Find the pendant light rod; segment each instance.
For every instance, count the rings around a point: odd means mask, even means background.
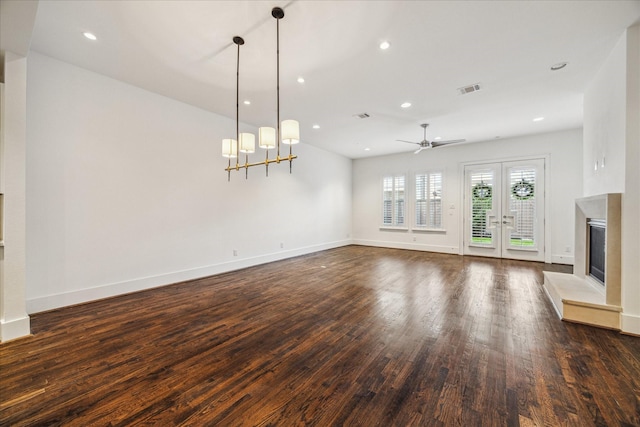
[[[280,69],[279,52],[280,54],[279,45],[279,22],[284,16],[284,10],[278,7],[274,7],[272,10],[272,15],[276,20],[276,36],[277,69],[277,133],[276,137],[277,143],[277,157],[280,158],[281,123],[280,122]]]
[[[278,7],[274,7],[272,10],[272,15],[277,21],[277,81],[277,121],[278,125],[277,138],[277,157],[280,158],[281,127],[280,112],[280,63],[279,56],[280,52],[279,45],[279,20],[284,17],[284,10]],[[289,154],[287,158],[285,158],[289,160],[290,172],[292,174],[292,144],[289,144]]]
[[[237,57],[236,80],[236,169],[239,165],[240,147],[239,119],[239,77],[240,55],[240,46],[244,44],[243,38],[239,36],[234,36],[233,41],[237,46]]]

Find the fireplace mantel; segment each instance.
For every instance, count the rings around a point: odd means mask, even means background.
[[[614,329],[620,329],[621,295],[621,193],[610,193],[577,199],[575,205],[575,239],[574,270],[573,275],[548,272],[544,273],[544,288],[562,319],[582,323]],[[588,275],[588,229],[587,220],[596,218],[605,220],[607,224],[605,240],[605,280],[604,293]]]

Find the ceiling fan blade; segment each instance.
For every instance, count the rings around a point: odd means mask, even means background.
[[[458,140],[454,140],[438,141],[434,141],[431,143],[432,147],[438,147],[438,146],[450,144],[463,142],[467,140],[464,139],[460,139]]]
[[[420,145],[420,144],[421,143],[417,142],[402,140],[396,140],[396,141],[408,143]]]
[[[418,154],[419,153],[427,147],[425,147],[421,146],[421,147],[417,149],[414,153],[414,154]]]

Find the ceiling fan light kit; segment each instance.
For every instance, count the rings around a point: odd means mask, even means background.
[[[249,163],[248,154],[255,152],[255,135],[247,132],[240,133],[239,124],[239,75],[240,47],[245,43],[243,38],[239,36],[233,37],[233,43],[237,45],[236,92],[236,139],[222,139],[222,156],[229,159],[225,170],[228,174],[228,178],[230,182],[231,171],[245,169],[245,178],[248,178],[248,171],[250,167],[264,165],[267,177],[269,164],[289,161],[290,174],[292,170],[292,161],[298,157],[292,153],[292,145],[299,143],[300,139],[299,124],[296,120],[286,120],[280,121],[280,106],[279,83],[280,79],[279,42],[279,20],[284,17],[284,10],[279,7],[273,7],[271,14],[277,21],[276,30],[277,47],[276,51],[277,65],[276,71],[277,77],[276,96],[277,112],[277,127],[260,127],[258,131],[258,146],[266,151],[266,155],[264,161]],[[289,145],[289,154],[285,156],[280,155],[280,143]],[[270,159],[268,150],[276,148],[276,157]],[[239,153],[245,153],[245,160],[243,164],[239,162]],[[234,166],[231,162],[232,157],[237,160]]]
[[[422,150],[430,148],[434,148],[445,145],[463,142],[467,140],[463,139],[454,140],[438,141],[428,141],[426,138],[426,129],[429,125],[428,123],[424,123],[420,125],[423,129],[423,140],[419,142],[410,141],[402,140],[396,140],[396,141],[419,145],[419,148],[413,153],[418,155]]]

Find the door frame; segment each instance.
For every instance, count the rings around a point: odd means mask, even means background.
[[[459,190],[459,202],[460,210],[458,226],[459,236],[459,255],[464,255],[465,207],[465,167],[475,165],[481,166],[489,164],[518,161],[544,160],[544,188],[545,192],[544,207],[544,212],[545,216],[544,223],[544,239],[545,241],[543,250],[545,263],[551,263],[551,253],[550,246],[551,242],[550,211],[550,165],[550,156],[547,152],[546,154],[523,156],[498,158],[464,162],[458,163]]]

